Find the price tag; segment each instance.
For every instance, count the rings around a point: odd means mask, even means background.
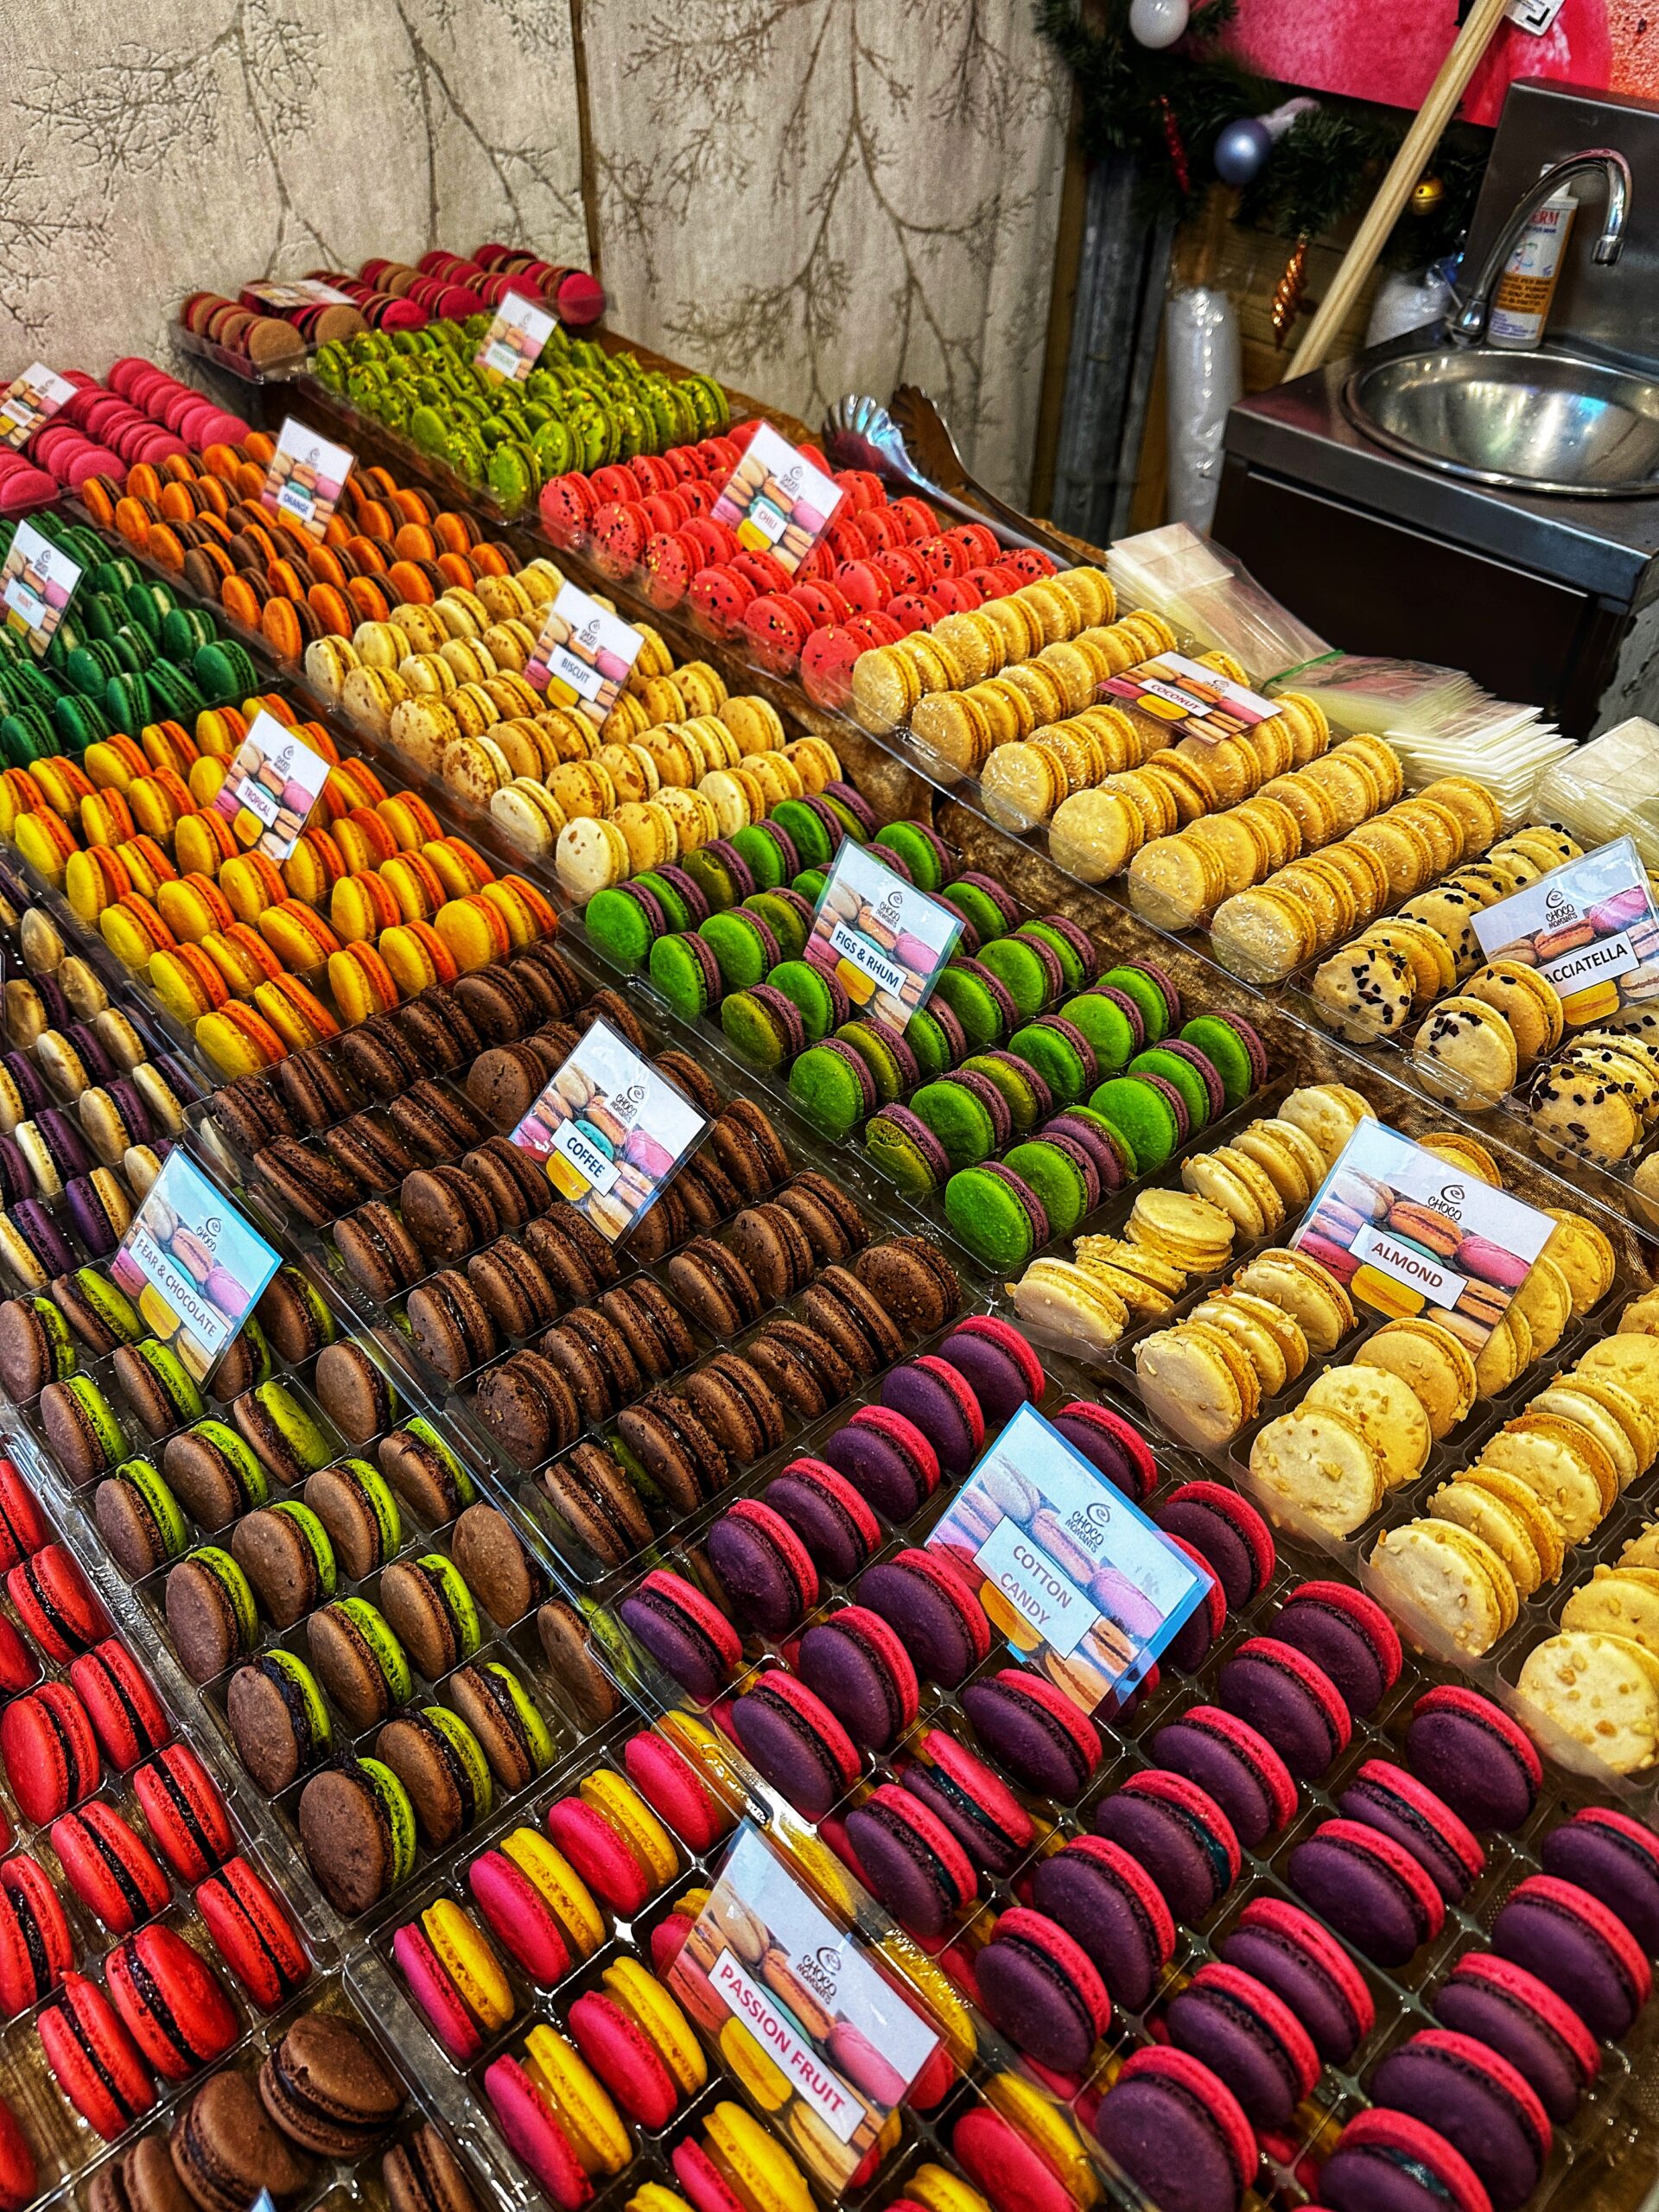
[[[41,425],[72,397],[76,387],[41,363],[35,362],[0,392],[0,443],[19,450]]]
[[[310,747],[298,734],[263,709],[256,715],[213,800],[214,809],[226,817],[243,848],[258,849],[279,864],[292,853],[328,777],[330,764]]]
[[[263,505],[274,512],[291,515],[308,536],[321,540],[355,461],[350,449],[332,443],[290,416],[283,421],[261,497]]]
[[[1211,743],[1241,735],[1279,712],[1273,702],[1212,670],[1171,652],[1106,679],[1098,688],[1098,696],[1138,709],[1170,728],[1170,743],[1190,735]]]
[[[82,573],[81,566],[29,521],[18,524],[0,573],[0,603],[4,606],[7,627],[25,632],[30,650],[38,658],[45,653],[72,601]]]
[[[1366,1119],[1344,1147],[1291,1241],[1344,1283],[1352,1300],[1391,1318],[1410,1318],[1433,1307],[1432,1318],[1477,1355],[1523,1284],[1556,1225],[1548,1215],[1465,1173],[1378,1121]]]
[[[1527,32],[1541,36],[1553,27],[1565,3],[1565,0],[1510,0],[1504,12],[1508,20]]]
[[[1632,839],[1625,836],[1579,857],[1473,917],[1475,932],[1487,959],[1503,959],[1530,967],[1556,991],[1567,1024],[1580,1027],[1613,1014],[1623,1005],[1659,1000],[1659,919],[1643,864]]]
[[[1092,1712],[1109,1698],[1124,1701],[1205,1598],[1208,1583],[1189,1559],[1033,1408],[1027,1404],[1010,1421],[927,1541],[982,1580],[982,1598],[991,1618],[1084,1710]]]
[[[796,573],[828,524],[843,497],[842,490],[769,424],[758,424],[744,453],[711,511],[714,518],[734,529],[741,548],[770,553],[791,575]]]
[[[869,849],[849,837],[839,847],[822,891],[804,957],[839,978],[856,1006],[903,1032],[913,1013],[924,1006],[962,933],[963,921],[940,903],[906,882]]]
[[[740,1830],[716,1883],[668,1974],[670,1986],[715,2042],[721,2057],[747,2094],[758,2076],[771,2082],[771,2072],[745,2062],[763,2053],[781,2080],[782,2109],[769,2094],[766,2114],[834,2194],[842,2193],[941,2040],[931,2023],[870,1961],[863,1939],[831,1919],[760,1832],[747,1822]],[[804,2106],[817,2125],[791,2125],[796,2105]]]
[[[303,308],[310,305],[353,304],[349,295],[318,279],[305,279],[262,282],[244,286],[244,292],[267,305],[282,309]]]
[[[152,1336],[172,1346],[196,1381],[205,1381],[276,1270],[279,1255],[205,1176],[181,1147],[169,1153],[111,1262],[111,1274],[134,1300]]]
[[[499,305],[475,357],[475,366],[491,380],[525,381],[556,325],[556,316],[544,307],[511,292]]]
[[[550,606],[535,646],[524,671],[526,680],[553,703],[579,715],[599,727],[610,715],[645,643],[640,632],[573,585],[565,583]]]
[[[665,1077],[601,1019],[588,1029],[512,1135],[512,1142],[539,1157],[552,1184],[612,1243],[621,1240],[654,1202],[708,1128],[708,1121]]]

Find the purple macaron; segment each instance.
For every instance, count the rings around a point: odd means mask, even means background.
[[[1284,2127],[1300,2101],[1310,2094],[1322,2070],[1319,2057],[1304,2024],[1271,1988],[1237,1967],[1219,1961],[1203,1963],[1170,2003],[1165,2018],[1172,2044],[1207,2064],[1236,2097],[1247,2117],[1259,2126]]]
[[[1181,2212],[1235,2212],[1259,2166],[1260,2151],[1249,2121],[1229,2088],[1200,2059],[1165,2044],[1147,2044],[1130,2053],[1097,2108],[1090,2130],[1116,2166],[1128,2176],[1151,2205],[1181,2207]]]
[[[1344,1817],[1372,1826],[1408,1850],[1430,1877],[1446,1904],[1461,1903],[1484,1868],[1485,1856],[1481,1846],[1465,1823],[1416,1778],[1389,1760],[1378,1758],[1363,1762],[1352,1781],[1338,1794],[1337,1802]]]
[[[35,1195],[37,1187],[34,1173],[15,1135],[0,1136],[0,1205],[10,1205],[22,1198]]]
[[[645,1649],[686,1692],[701,1700],[709,1701],[725,1688],[741,1660],[741,1642],[727,1618],[695,1586],[671,1570],[655,1569],[647,1574],[618,1609],[622,1620]]]
[[[45,1205],[35,1198],[22,1199],[10,1210],[9,1219],[49,1278],[66,1274],[79,1264],[71,1247]]]
[[[703,1542],[709,1560],[735,1613],[765,1635],[778,1638],[791,1633],[818,1600],[818,1574],[809,1553],[786,1520],[762,1501],[745,1498],[725,1510],[710,1526]]]
[[[1133,1080],[1148,1085],[1168,1105],[1176,1122],[1179,1143],[1185,1143],[1192,1135],[1192,1116],[1185,1101],[1178,1089],[1165,1077],[1149,1071],[1133,1071]]]
[[[104,1258],[115,1250],[130,1218],[130,1208],[113,1211],[100,1190],[96,1174],[74,1178],[66,1185],[65,1202],[73,1231],[92,1258]]]
[[[1317,1920],[1294,1904],[1274,1896],[1261,1895],[1247,1903],[1235,1928],[1217,1944],[1219,1956],[1272,1987],[1306,2027],[1323,2060],[1344,2067],[1376,2025],[1376,2006],[1368,1983],[1351,1955]]]
[[[1040,1404],[1047,1379],[1037,1354],[1022,1334],[1009,1323],[995,1316],[973,1315],[958,1324],[938,1346],[938,1357],[956,1369],[971,1388],[987,1424],[995,1428],[1005,1425],[1024,1403]]]
[[[1404,1661],[1399,1637],[1386,1612],[1363,1592],[1344,1584],[1309,1580],[1290,1592],[1273,1625],[1273,1635],[1312,1658],[1336,1685],[1353,1716],[1370,1714],[1398,1678]]]
[[[0,1057],[0,1065],[10,1075],[16,1088],[25,1116],[39,1114],[51,1104],[51,1096],[33,1059],[22,1051],[11,1051]]]
[[[1091,1823],[1094,1832],[1115,1842],[1145,1869],[1157,1885],[1175,1919],[1193,1927],[1201,1923],[1237,1879],[1243,1860],[1237,1837],[1222,1808],[1201,1787],[1179,1773],[1154,1767],[1133,1774],[1096,1808]]]
[[[855,1744],[877,1753],[889,1749],[918,1717],[919,1691],[914,1667],[901,1641],[886,1621],[869,1609],[852,1604],[818,1618],[802,1635],[795,1663],[800,1676],[836,1716]]]
[[[1462,1684],[1447,1683],[1429,1689],[1416,1700],[1405,1740],[1405,1758],[1412,1770],[1476,1832],[1519,1830],[1529,1817],[1544,1780],[1541,1761],[1529,1738],[1513,1718],[1481,1693]]]
[[[1462,2154],[1488,2192],[1494,2212],[1516,2212],[1538,2185],[1553,2140],[1549,2118],[1527,2082],[1506,2059],[1478,2040],[1447,2029],[1421,2030],[1382,2060],[1370,2082],[1374,2101],[1383,2109],[1401,2112],[1438,2132]]]
[[[897,1069],[900,1090],[906,1094],[917,1087],[921,1078],[920,1068],[913,1051],[906,1041],[901,1031],[880,1017],[867,1014],[858,1018],[860,1027],[868,1033],[892,1058]]]
[[[1525,1968],[1490,1951],[1474,1950],[1464,1954],[1432,2002],[1435,2018],[1443,2026],[1476,2038],[1506,2057],[1529,2082],[1554,2123],[1563,2126],[1571,2120],[1583,2094],[1599,2071],[1600,2052],[1594,2039],[1572,2007]]]
[[[1333,1817],[1322,1822],[1290,1853],[1286,1874],[1292,1888],[1339,1935],[1364,1956],[1386,1967],[1403,1967],[1423,1944],[1439,1935],[1445,1923],[1445,1904],[1434,1883],[1412,1853],[1380,1830],[1356,1821]]]
[[[1215,1706],[1200,1705],[1191,1708],[1156,1731],[1151,1738],[1150,1751],[1161,1766],[1186,1777],[1206,1792],[1226,1815],[1241,1842],[1253,1850],[1288,1823],[1299,1802],[1295,1782],[1273,1747],[1244,1720]]]
[[[1040,1859],[1033,1879],[1032,1896],[1038,1908],[1066,1929],[1092,1958],[1115,2004],[1128,2011],[1142,2011],[1174,1955],[1177,1939],[1174,1922],[1160,1888],[1138,1859],[1103,1834],[1073,1837],[1058,1851]]]
[[[1541,1873],[1521,1881],[1493,1921],[1490,1936],[1493,1949],[1529,1969],[1572,2006],[1596,2037],[1609,2042],[1625,2035],[1652,1991],[1650,1963],[1621,1919],[1599,1899],[1573,1883]]]
[[[1217,1682],[1218,1702],[1250,1723],[1276,1750],[1294,1775],[1310,1781],[1320,1777],[1351,1740],[1351,1723],[1348,1710],[1334,1684],[1318,1665],[1296,1649],[1271,1637],[1256,1637],[1242,1643],[1222,1669]]]
[[[900,1414],[883,1405],[861,1407],[823,1446],[823,1456],[890,1523],[900,1526],[912,1518],[939,1484],[939,1459],[927,1436]]]
[[[1122,1186],[1128,1173],[1122,1153],[1107,1131],[1081,1114],[1068,1110],[1053,1116],[1044,1128],[1043,1135],[1047,1140],[1062,1139],[1088,1154],[1102,1194],[1109,1194]]]
[[[27,1154],[31,1148],[31,1137],[41,1149],[51,1169],[54,1170],[60,1182],[66,1182],[74,1175],[89,1172],[93,1163],[92,1154],[77,1124],[62,1108],[48,1107],[36,1116],[29,1124],[20,1125],[19,1139]]]
[[[854,817],[865,839],[873,838],[879,825],[876,816],[865,798],[851,784],[837,779],[827,784],[822,795],[826,801],[832,800]]]
[[[966,1474],[977,1459],[984,1444],[985,1425],[980,1404],[969,1385],[954,1365],[937,1355],[922,1355],[893,1368],[883,1380],[880,1393],[881,1404],[903,1416],[931,1443],[942,1471],[957,1478]]]
[[[848,1583],[867,1565],[881,1541],[880,1524],[860,1492],[841,1472],[821,1459],[804,1456],[791,1462],[766,1486],[763,1499],[792,1527],[821,1571],[836,1582]]]
[[[1543,1872],[1589,1891],[1618,1915],[1649,1957],[1659,1953],[1659,1836],[1645,1824],[1615,1808],[1588,1805],[1559,1824],[1544,1837],[1540,1851]]]
[[[990,1625],[975,1590],[939,1554],[918,1548],[907,1548],[872,1566],[861,1576],[855,1592],[859,1601],[880,1615],[901,1637],[918,1674],[949,1688],[957,1687],[990,1653]]]

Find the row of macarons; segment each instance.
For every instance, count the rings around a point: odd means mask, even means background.
[[[43,482],[15,481],[7,511],[18,508],[50,498],[60,486],[78,489],[92,475],[142,460],[160,463],[226,439],[246,435],[247,423],[146,359],[127,356],[115,362],[102,383],[79,369],[64,372],[64,380],[73,387],[68,397],[30,435],[22,450],[31,474]]]

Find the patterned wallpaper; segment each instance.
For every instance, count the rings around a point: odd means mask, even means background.
[[[1031,29],[1027,0],[584,0],[581,9],[592,133],[589,178],[615,325],[817,420],[826,400],[855,385],[884,393],[901,375],[925,384],[945,405],[969,457],[1001,488],[1022,487],[1033,442],[1064,144],[1062,80]],[[588,257],[569,0],[177,0],[168,10],[133,10],[127,0],[0,0],[8,70],[0,104],[0,365],[104,367],[120,351],[164,352],[171,312],[188,290],[314,266],[505,237],[572,262]]]

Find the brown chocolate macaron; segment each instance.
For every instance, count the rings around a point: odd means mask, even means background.
[[[353,2158],[386,2136],[405,2102],[404,2087],[365,2032],[339,2016],[313,2012],[296,2019],[262,2064],[258,2080],[259,2097],[267,2113],[289,2140],[320,2156],[341,2159]]]
[[[510,1520],[494,1506],[477,1501],[461,1514],[451,1535],[450,1554],[481,1606],[498,1627],[510,1627],[531,1610],[546,1588],[546,1578],[538,1564],[531,1558]]]

